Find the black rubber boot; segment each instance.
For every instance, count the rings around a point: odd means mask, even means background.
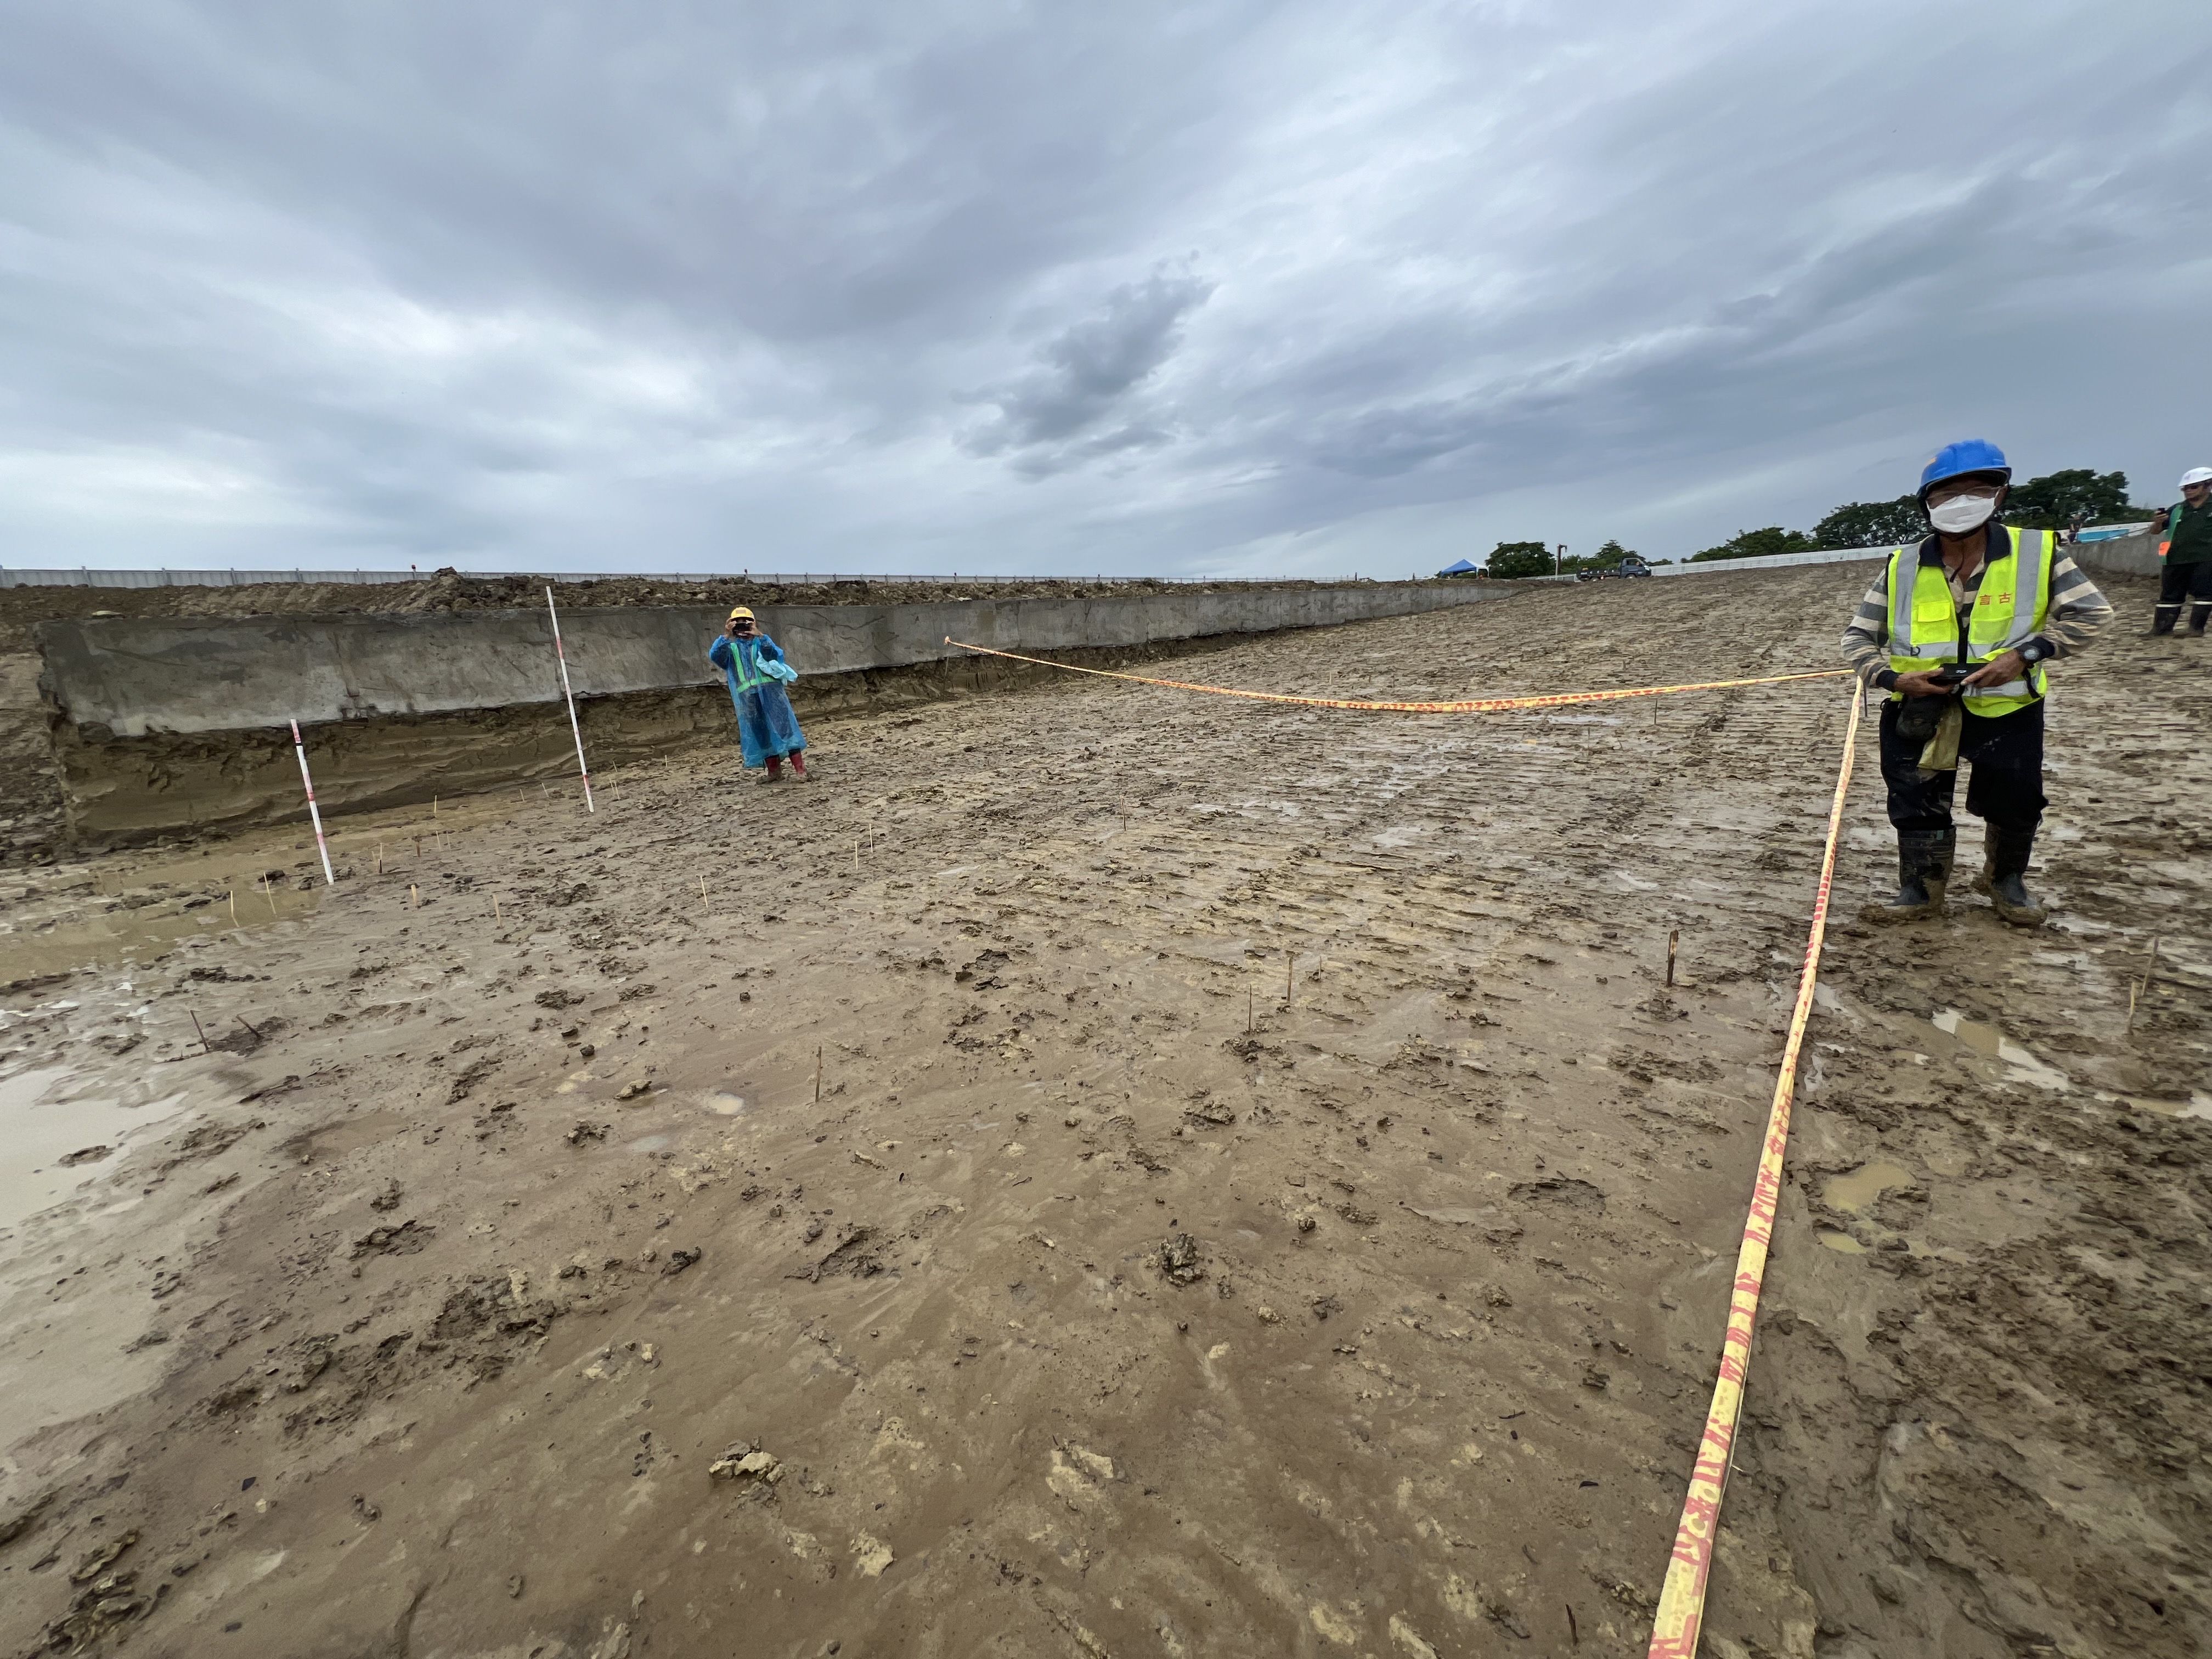
[[[2008,923],[2026,927],[2041,927],[2047,921],[2048,908],[2026,890],[2023,878],[2027,868],[2034,839],[2034,829],[2000,828],[1992,824],[1986,832],[1985,866],[1973,884],[1975,890],[1988,896],[1997,915]]]
[[[1899,836],[1899,890],[1894,900],[1863,907],[1862,919],[1877,922],[1910,921],[1942,916],[1954,854],[1956,831],[1948,829],[1936,831],[1900,831]]]

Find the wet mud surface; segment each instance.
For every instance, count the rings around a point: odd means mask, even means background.
[[[98,1145],[64,1200],[0,1232],[0,1651],[495,1654],[1638,1654],[1706,1400],[1847,711],[1841,684],[1457,720],[1288,711],[1082,680],[817,724],[815,784],[759,788],[714,750],[623,769],[598,815],[534,790],[449,804],[417,854],[403,817],[336,825],[350,875],[309,909],[296,836],[56,868],[0,909],[0,957],[46,943],[0,1006],[0,1076],[100,1105]],[[1890,873],[1875,769],[1863,754],[1711,1603],[1707,1651],[1723,1655],[2191,1654],[2207,1640],[2208,988],[2203,730],[2212,675],[2186,644],[2122,638],[2053,678],[2051,818],[2036,875],[2059,925],[2021,935],[1963,891],[1948,922],[1905,933],[1847,920]],[[1777,672],[1826,663],[1864,573],[1847,567],[1594,587],[1237,645],[1184,658],[1180,677],[1338,696],[1438,697]],[[58,942],[67,908],[145,896],[173,925]],[[282,872],[276,903],[228,927],[229,867]],[[112,1134],[133,1098],[164,1115]]]

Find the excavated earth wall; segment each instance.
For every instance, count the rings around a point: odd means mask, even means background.
[[[321,799],[331,811],[385,806],[571,774],[575,764],[549,617],[541,608],[456,608],[428,611],[253,617],[58,617],[35,625],[53,764],[70,842],[89,849],[280,818],[301,811],[301,789],[287,722],[301,721]],[[1414,613],[1509,595],[1513,589],[1486,585],[1363,584],[958,598],[933,603],[759,605],[761,620],[805,674],[793,693],[801,719],[1003,685],[1021,665],[971,657],[946,641],[1120,660],[1190,641]],[[720,605],[605,605],[563,609],[562,635],[588,755],[598,768],[731,734],[726,695],[704,654],[726,611]]]

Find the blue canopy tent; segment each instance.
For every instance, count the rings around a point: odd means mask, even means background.
[[[1437,572],[1437,576],[1445,577],[1478,574],[1479,567],[1467,560],[1462,559]]]

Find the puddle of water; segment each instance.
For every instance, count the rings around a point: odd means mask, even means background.
[[[2028,1050],[2008,1039],[1995,1025],[1966,1018],[1958,1010],[1945,1008],[1932,1016],[1931,1023],[1939,1030],[1953,1036],[1975,1052],[2007,1066],[2007,1080],[2052,1089],[2070,1088],[2070,1079],[2063,1073],[2049,1066]]]
[[[720,1116],[732,1117],[741,1115],[746,1109],[747,1103],[744,1097],[732,1088],[724,1087],[713,1090],[706,1096],[705,1103],[708,1111]]]
[[[1823,1201],[1834,1207],[1858,1212],[1888,1188],[1912,1185],[1915,1179],[1910,1171],[1893,1163],[1876,1160],[1846,1174],[1825,1179],[1820,1193]]]
[[[1820,1243],[1832,1251],[1849,1255],[1864,1255],[1867,1248],[1848,1234],[1832,1230],[1821,1230],[1815,1234]]]
[[[175,908],[175,899],[138,909],[121,908],[108,913],[82,906],[64,913],[49,927],[27,933],[11,924],[0,925],[0,978],[25,978],[64,973],[94,963],[146,960],[172,949],[185,939],[232,932],[246,933],[307,916],[320,908],[324,889],[301,893],[280,885],[272,895],[240,883],[237,890],[238,922],[233,924],[228,898],[189,911]]]
[[[112,1168],[131,1139],[158,1123],[182,1105],[184,1095],[144,1098],[132,1103],[107,1093],[67,1099],[67,1070],[42,1067],[0,1079],[0,1229],[12,1229],[27,1218],[66,1199],[81,1183]],[[72,1165],[59,1162],[68,1155],[100,1146],[112,1149],[105,1156]]]

